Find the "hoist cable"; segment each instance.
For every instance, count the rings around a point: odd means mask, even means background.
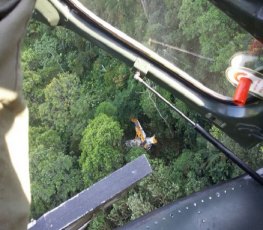
[[[246,172],[249,175],[256,181],[260,184],[263,185],[263,179],[256,171],[251,168],[243,161],[239,158],[230,150],[201,126],[197,123],[196,123],[188,117],[171,103],[166,99],[159,93],[143,80],[140,76],[140,72],[139,71],[134,75],[134,79],[135,79],[141,83],[148,89],[155,94],[155,95],[169,106],[182,117],[193,126],[195,130],[218,149],[228,158],[240,168]]]

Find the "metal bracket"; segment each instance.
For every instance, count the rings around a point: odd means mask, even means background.
[[[36,2],[35,9],[37,10],[37,14],[36,11],[33,16],[47,24],[51,26],[56,26],[58,25],[60,20],[60,16],[58,12],[54,6],[47,0],[37,0]]]
[[[141,58],[137,58],[134,64],[134,68],[135,68],[141,72],[142,74],[146,75],[148,72],[150,68],[150,64],[148,62]]]

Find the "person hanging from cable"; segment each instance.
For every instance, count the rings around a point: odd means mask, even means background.
[[[136,135],[134,139],[133,140],[129,140],[125,142],[125,145],[128,147],[133,147],[137,146],[138,147],[142,147],[147,150],[150,150],[152,146],[152,144],[156,144],[157,143],[157,139],[156,139],[155,135],[151,137],[146,137],[146,135],[141,125],[140,124],[139,120],[136,118],[131,118],[131,121],[134,123],[135,127]]]

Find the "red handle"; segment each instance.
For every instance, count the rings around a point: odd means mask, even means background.
[[[239,81],[239,83],[237,87],[234,95],[233,100],[235,104],[241,106],[245,105],[248,95],[251,83],[252,83],[252,80],[248,78],[244,77],[242,77]]]

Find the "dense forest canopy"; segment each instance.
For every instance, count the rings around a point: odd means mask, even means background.
[[[154,169],[154,173],[139,183],[123,198],[97,215],[89,225],[89,229],[112,229],[179,198],[190,194],[201,189],[241,174],[240,170],[196,133],[189,125],[151,93],[133,80],[133,70],[92,44],[72,32],[59,27],[52,29],[33,20],[29,26],[23,49],[22,58],[24,73],[24,91],[30,111],[30,161],[32,198],[31,217],[37,218],[44,213],[143,153],[147,155]],[[238,50],[246,49],[249,36],[228,18],[205,0],[192,1],[188,0],[136,0],[115,1],[111,0],[81,0],[87,6],[108,21],[181,67],[209,86],[213,85],[214,89],[224,93],[232,87],[225,81],[224,73],[230,57]],[[180,101],[169,92],[150,82],[148,82],[192,119],[206,127],[211,133],[222,141],[255,168],[262,166],[263,159],[259,145],[249,151],[240,147]],[[159,143],[147,152],[142,148],[127,149],[124,145],[125,141],[135,137],[134,127],[130,121],[130,117],[138,117],[148,137],[156,134]],[[184,49],[213,59],[212,63],[187,55],[153,42],[149,45],[149,37],[153,41],[157,41]]]

